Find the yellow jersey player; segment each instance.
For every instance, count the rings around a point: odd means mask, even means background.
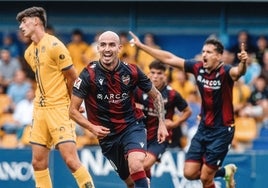
[[[69,117],[69,109],[70,95],[73,84],[77,76],[71,58],[67,49],[62,42],[55,37],[45,32],[46,22],[47,24],[46,11],[41,7],[30,7],[18,13],[16,18],[20,23],[19,28],[22,32],[24,36],[30,38],[32,42],[25,52],[25,58],[35,73],[37,85],[34,107],[33,123],[31,133],[30,142],[32,146],[32,164],[34,171],[35,181],[36,183],[35,188],[52,188],[52,183],[48,167],[50,149],[54,146],[59,150],[66,164],[70,170],[80,188],[94,188],[94,184],[90,175],[86,168],[82,165],[78,156],[75,141],[76,137],[75,132],[75,125]]]

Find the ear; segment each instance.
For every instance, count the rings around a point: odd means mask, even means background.
[[[34,19],[34,24],[36,25],[40,24],[43,25],[41,21],[38,17],[33,17]]]
[[[119,49],[120,51],[123,47],[122,44],[119,44]]]
[[[39,18],[35,17],[34,18],[33,16],[35,25],[37,25],[39,21]]]
[[[217,58],[220,62],[222,59],[222,54],[218,53]]]

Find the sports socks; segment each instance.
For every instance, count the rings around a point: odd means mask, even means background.
[[[80,188],[95,188],[93,181],[91,176],[84,166],[81,166],[78,170],[73,173],[72,173],[79,187]]]
[[[138,172],[137,172],[133,174],[131,174],[131,177],[134,182],[135,186],[135,188],[148,188],[149,186],[148,187],[148,182],[145,171],[140,171]]]
[[[48,167],[47,169],[39,171],[34,171],[35,180],[36,184],[36,186],[35,184],[36,188],[52,188],[52,184],[50,175]]]

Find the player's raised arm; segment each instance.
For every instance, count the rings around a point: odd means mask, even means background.
[[[159,49],[156,49],[148,46],[142,43],[139,39],[134,33],[130,31],[131,32],[129,32],[133,39],[129,42],[133,45],[135,45],[139,48],[143,50],[154,57],[162,62],[171,66],[173,66],[177,68],[183,69],[184,67],[184,65],[185,59],[184,59],[173,54],[167,51]]]
[[[238,80],[241,76],[245,74],[247,66],[247,63],[248,55],[245,49],[245,45],[246,44],[242,43],[240,49],[241,47],[241,52],[237,54],[240,61],[238,65],[239,66],[234,67],[230,70],[230,74],[233,80]]]

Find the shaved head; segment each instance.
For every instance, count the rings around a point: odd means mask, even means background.
[[[108,38],[113,40],[114,41],[118,44],[120,44],[120,39],[118,35],[119,34],[114,33],[116,32],[110,31],[106,31],[104,32],[100,35],[98,40],[99,42],[103,40]]]

